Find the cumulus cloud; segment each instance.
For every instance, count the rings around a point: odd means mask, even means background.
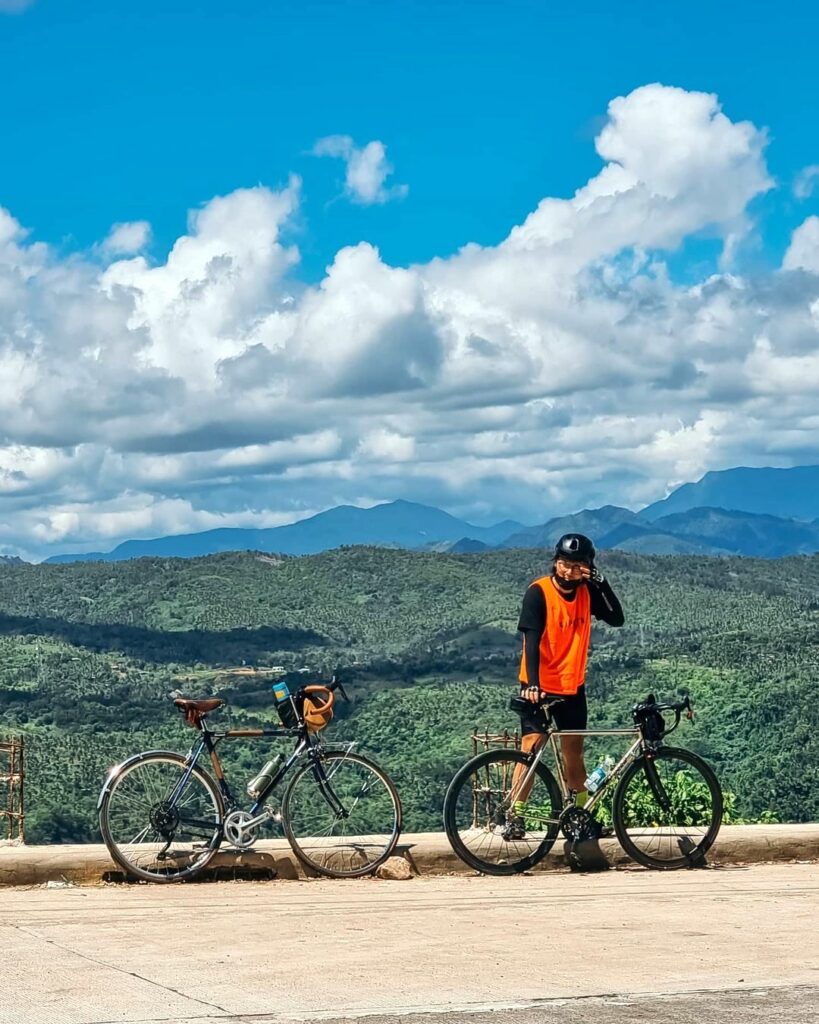
[[[149,223],[145,221],[138,221],[115,224],[104,241],[102,247],[105,254],[113,256],[136,255],[148,245],[151,235],[151,229]]]
[[[803,200],[808,198],[813,194],[819,173],[819,165],[814,164],[803,168],[796,177],[793,186],[793,192],[796,198]]]
[[[544,521],[550,515],[608,501],[637,507],[706,471],[738,464],[783,465],[816,461],[819,433],[819,217],[797,227],[779,271],[750,275],[723,266],[694,282],[675,282],[665,260],[691,236],[717,238],[729,252],[751,225],[749,205],[773,186],[765,164],[766,134],[750,123],[731,121],[714,96],[651,84],[612,101],[596,143],[601,169],[568,199],[546,198],[495,247],[466,244],[455,256],[405,268],[389,266],[368,242],[340,250],[317,285],[298,283],[298,251],[286,243],[288,225],[299,215],[300,183],[237,190],[190,214],[188,229],[162,262],[126,252],[105,265],[76,253],[66,260],[29,237],[10,213],[0,210],[0,546],[35,554],[221,525],[273,525],[342,502],[367,503],[401,497],[436,503],[459,515]]]
[[[810,216],[793,233],[790,244],[783,259],[783,268],[792,270],[801,269],[815,273],[819,273],[819,216]]]
[[[374,140],[359,148],[351,137],[346,135],[333,135],[321,139],[316,142],[312,151],[314,156],[328,156],[342,159],[346,165],[345,192],[352,201],[363,205],[382,204],[397,198],[404,198],[408,192],[408,186],[402,184],[385,187],[385,181],[395,170],[386,158],[386,146],[379,140]]]

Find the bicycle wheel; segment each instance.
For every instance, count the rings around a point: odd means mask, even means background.
[[[544,764],[538,764],[524,815],[525,833],[522,838],[507,837],[512,800],[510,796],[514,771],[517,766],[531,764],[531,756],[514,750],[491,750],[480,754],[462,767],[453,778],[444,799],[444,825],[449,842],[459,858],[477,871],[493,875],[510,875],[530,869],[548,853],[558,836],[562,799],[558,785],[550,770]]]
[[[701,865],[720,828],[723,811],[722,795],[719,783],[712,769],[697,755],[679,748],[662,747],[649,756],[642,755],[626,770],[617,787],[613,801],[613,819],[617,837],[628,856],[648,868],[670,870]]]
[[[282,815],[285,832],[294,852],[304,865],[325,876],[340,878],[358,877],[373,871],[391,855],[399,839],[402,822],[400,799],[393,783],[384,771],[363,755],[330,750],[303,766],[293,778],[285,793],[282,806]]]
[[[197,766],[186,776],[186,758],[171,752],[149,752],[138,755],[126,762],[107,781],[100,802],[100,828],[105,843],[112,857],[128,874],[147,881],[166,882],[190,879],[203,869],[215,853],[222,839],[223,801],[217,786],[208,774]]]

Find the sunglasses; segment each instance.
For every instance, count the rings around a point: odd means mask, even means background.
[[[565,572],[575,573],[575,572],[579,573],[583,567],[590,568],[586,563],[557,559],[555,565]]]

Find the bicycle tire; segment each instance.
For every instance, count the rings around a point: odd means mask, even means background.
[[[135,845],[118,842],[114,835],[111,820],[111,803],[119,789],[132,773],[153,763],[178,765],[183,771],[186,767],[186,758],[174,752],[158,751],[148,751],[134,756],[113,770],[106,780],[98,802],[100,829],[103,840],[113,860],[131,877],[151,882],[166,883],[191,880],[202,872],[218,850],[223,837],[222,828],[225,810],[221,792],[212,777],[196,764],[190,774],[208,791],[219,819],[214,821],[214,833],[194,863],[179,870],[150,871],[129,858],[124,850],[124,846]]]
[[[631,764],[619,781],[614,794],[612,809],[614,828],[619,842],[629,857],[646,867],[657,870],[676,870],[704,865],[705,855],[714,843],[721,825],[723,813],[723,798],[719,781],[710,766],[699,756],[685,749],[662,746],[649,756],[644,753]],[[650,773],[656,762],[675,760],[686,763],[701,775],[712,800],[710,820],[700,841],[691,848],[683,849],[683,839],[690,843],[690,837],[672,833],[669,838],[674,839],[682,854],[677,857],[663,858],[652,856],[637,845],[629,831],[626,809],[626,803],[629,787],[639,773],[646,774],[649,790],[655,786]],[[683,825],[667,827],[689,828],[702,826]]]
[[[338,751],[325,751],[320,756],[319,761],[331,783],[336,777],[335,790],[341,791],[345,797],[353,799],[356,783],[353,777],[338,778],[337,774],[347,765],[362,768],[380,781],[386,793],[380,797],[384,811],[392,806],[392,820],[387,831],[379,835],[372,832],[346,835],[341,825],[341,834],[333,836],[297,836],[294,818],[299,817],[298,828],[300,832],[303,821],[311,819],[310,808],[298,815],[294,814],[293,801],[298,788],[312,773],[316,789],[307,792],[319,792],[322,801],[315,800],[315,807],[333,810],[316,777],[316,766],[311,761],[302,766],[287,786],[282,803],[282,822],[286,836],[295,854],[304,866],[321,875],[334,878],[354,878],[373,873],[393,853],[400,837],[403,821],[403,814],[399,794],[389,775],[376,763],[363,755]],[[330,825],[346,820],[336,816]],[[360,802],[361,795],[354,798],[353,808]],[[345,856],[349,857],[349,866],[343,867]],[[336,770],[331,767],[337,761]],[[312,819],[316,818],[315,810]]]
[[[464,784],[477,772],[496,764],[527,765],[531,762],[531,755],[512,750],[489,750],[479,754],[462,766],[452,779],[445,796],[443,808],[444,828],[451,847],[461,860],[476,871],[486,874],[500,876],[517,874],[531,869],[548,854],[559,834],[559,819],[563,802],[559,787],[550,769],[541,762],[536,769],[536,775],[545,786],[550,800],[551,817],[545,837],[534,850],[516,860],[507,859],[502,861],[483,859],[467,847],[461,836],[457,823],[458,803]],[[511,842],[498,849],[515,855]]]

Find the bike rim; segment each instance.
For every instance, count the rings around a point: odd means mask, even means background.
[[[536,861],[545,844],[551,845],[557,836],[559,812],[546,779],[536,772],[523,814],[523,836],[519,835],[512,821],[514,810],[511,805],[513,782],[516,769],[525,769],[521,762],[500,755],[467,771],[451,793],[447,803],[447,823],[450,836],[460,848],[459,854],[465,854],[468,863],[490,872],[494,869],[511,871]]]
[[[141,877],[164,880],[191,876],[201,869],[214,852],[221,835],[222,810],[218,796],[199,773],[193,772],[184,783],[185,767],[179,760],[156,757],[130,765],[113,783],[106,799],[103,830],[109,848],[121,865]]]
[[[706,775],[694,761],[675,753],[661,751],[656,757],[643,759],[635,765],[618,801],[618,835],[643,861],[662,866],[690,863],[710,848],[721,820],[721,799],[716,780]]]
[[[401,816],[397,795],[386,776],[365,760],[353,755],[325,755],[317,765],[309,765],[295,778],[286,798],[285,818],[288,837],[301,860],[319,873],[340,877],[353,877],[370,872],[390,855],[399,835]],[[327,779],[320,777],[322,770]]]

